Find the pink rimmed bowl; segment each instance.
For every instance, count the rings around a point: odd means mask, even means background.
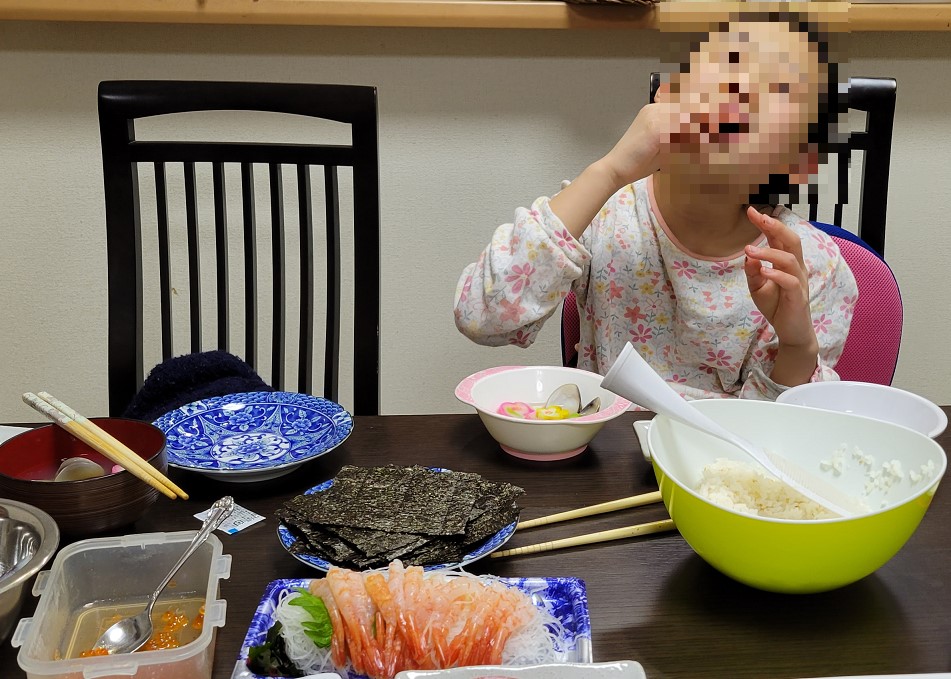
[[[582,453],[604,424],[627,410],[632,403],[600,387],[602,375],[574,368],[546,366],[502,366],[481,371],[467,377],[456,387],[455,394],[459,400],[475,408],[490,434],[507,453],[523,459],[549,461],[566,459]],[[498,414],[498,408],[504,402],[519,401],[531,404],[543,404],[557,387],[569,383],[578,384],[584,405],[596,397],[601,398],[602,410],[592,415],[564,420],[525,420]]]

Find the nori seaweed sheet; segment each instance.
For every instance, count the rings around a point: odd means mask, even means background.
[[[421,547],[405,555],[403,561],[408,564],[417,565],[425,565],[456,562],[460,561],[466,552],[465,547],[459,539],[437,537],[432,539]]]
[[[335,479],[334,485],[319,495],[323,498],[311,510],[311,519],[317,523],[379,530],[441,536],[463,534],[474,504],[479,496],[477,487],[456,475],[438,472],[419,467],[383,467],[366,469],[364,475],[348,475],[341,481]]]
[[[336,525],[326,525],[325,529],[352,545],[366,557],[372,557],[387,553],[399,552],[404,553],[421,545],[427,541],[427,536],[411,533],[398,533]]]
[[[523,489],[508,483],[495,483],[482,480],[480,484],[480,497],[476,502],[465,531],[464,545],[474,545],[495,534],[504,527],[517,520],[520,510],[516,502],[524,493]]]
[[[359,551],[333,535],[314,525],[294,521],[286,524],[291,531],[298,539],[292,546],[293,553],[307,553],[315,555],[334,563],[353,563],[353,560],[361,557]]]
[[[275,513],[298,539],[291,551],[296,553],[313,554],[339,566],[361,569],[381,567],[398,558],[408,565],[426,565],[458,561],[475,546],[517,519],[520,511],[517,500],[525,491],[511,484],[491,482],[477,474],[461,472],[438,472],[422,467],[389,467],[343,467],[328,490],[294,497]]]

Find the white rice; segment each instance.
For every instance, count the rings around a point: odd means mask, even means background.
[[[703,468],[702,477],[697,489],[700,495],[720,506],[740,512],[764,517],[790,519],[822,519],[836,516],[816,503],[804,497],[756,466],[727,459],[721,458]],[[912,488],[935,477],[937,469],[933,460],[906,471],[898,458],[879,463],[874,456],[865,454],[858,448],[842,443],[829,458],[819,461],[819,469],[837,478],[856,464],[864,477],[863,495],[867,497],[877,492],[882,508],[888,505],[887,497],[893,488],[899,488],[905,480]]]
[[[706,465],[702,471],[702,478],[697,489],[701,496],[720,506],[740,512],[764,517],[788,519],[817,519],[832,518],[836,516],[819,505],[797,493],[777,479],[773,478],[753,465],[720,458],[713,463]]]

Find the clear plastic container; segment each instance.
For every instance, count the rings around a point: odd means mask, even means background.
[[[148,596],[179,558],[194,536],[196,531],[143,534],[79,541],[63,549],[55,559],[50,570],[38,576],[33,593],[41,597],[34,616],[20,621],[10,643],[19,648],[18,663],[30,679],[95,679],[134,677],[138,679],[206,679],[211,678],[216,632],[225,623],[226,601],[218,599],[219,581],[230,576],[231,556],[222,554],[222,542],[214,535],[185,563],[158,600],[157,609],[167,600],[187,601],[194,605],[197,598],[204,602],[204,620],[197,638],[177,648],[140,652],[122,655],[67,659],[77,645],[77,622],[90,617],[90,611],[116,609],[135,603],[144,605]]]

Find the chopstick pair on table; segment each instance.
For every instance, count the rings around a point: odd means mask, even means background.
[[[135,476],[171,499],[178,497],[188,500],[188,496],[181,488],[123,443],[94,423],[48,393],[44,392],[35,393],[29,392],[22,395],[24,402],[103,455],[114,463],[120,465]]]
[[[627,527],[609,530],[494,552],[490,556],[496,558],[544,552],[584,545],[616,540],[663,532],[676,529],[673,520],[667,519]],[[641,506],[658,502],[662,500],[660,490],[589,506],[517,523],[516,530],[524,529]]]

